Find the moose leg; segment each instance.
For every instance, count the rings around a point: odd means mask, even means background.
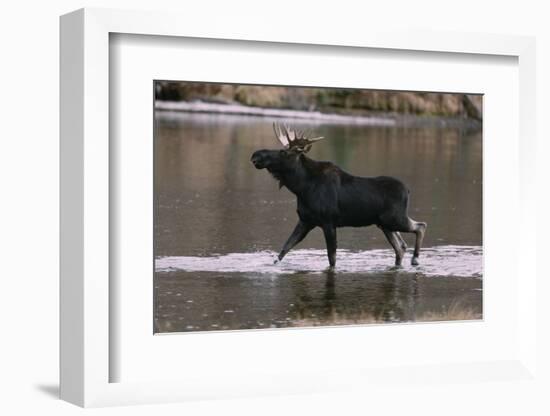
[[[397,237],[401,247],[403,250],[405,252],[407,248],[407,245],[405,241],[401,235],[400,232],[394,232],[394,233]]]
[[[299,221],[294,230],[284,245],[275,262],[276,263],[282,260],[287,253],[296,245],[303,240],[308,233],[314,228],[308,224]]]
[[[411,261],[411,265],[419,265],[418,259],[419,255],[420,255],[420,251],[427,226],[426,222],[417,222],[409,218],[409,224],[410,232],[415,233],[416,237],[413,257]]]
[[[392,232],[386,229],[382,228],[382,230],[388,241],[393,248],[396,256],[395,261],[395,266],[401,266],[402,261],[405,251],[406,250],[402,247],[401,240],[398,236],[399,232]]]
[[[327,224],[322,227],[326,243],[327,251],[330,266],[332,269],[335,265],[336,261],[337,238],[336,227],[331,224]]]

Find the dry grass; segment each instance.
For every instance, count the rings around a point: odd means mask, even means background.
[[[459,302],[453,302],[447,310],[442,312],[428,312],[422,315],[421,319],[417,320],[428,321],[440,321],[463,320],[475,320],[482,319],[482,314],[470,307],[465,307]]]
[[[298,88],[244,85],[197,83],[175,82],[157,82],[157,98],[162,100],[185,101],[200,100],[223,102],[236,102],[250,106],[284,108],[288,108],[300,110],[309,110],[313,109],[328,112],[351,112],[364,111],[368,112],[460,117],[470,117],[481,119],[481,96],[475,95],[410,92],[381,91],[346,89]]]
[[[468,320],[477,320],[482,319],[482,313],[477,311],[471,307],[463,305],[461,301],[455,301],[450,304],[448,308],[444,308],[440,311],[428,311],[415,315],[413,319],[404,320],[394,319],[388,319],[381,314],[376,315],[368,311],[362,311],[351,314],[343,314],[334,310],[327,315],[322,317],[312,316],[306,311],[301,311],[297,319],[292,320],[291,326],[296,327],[336,326],[343,325],[375,324],[380,323],[415,322],[457,321]]]

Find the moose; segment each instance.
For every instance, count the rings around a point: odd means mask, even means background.
[[[266,169],[279,183],[279,188],[285,187],[297,197],[297,212],[299,220],[295,228],[278,255],[275,263],[281,261],[290,250],[303,240],[312,229],[319,226],[324,234],[330,268],[334,269],[336,262],[337,236],[337,227],[363,227],[374,225],[380,228],[395,252],[395,266],[401,266],[407,246],[400,232],[416,234],[414,251],[411,264],[418,265],[421,246],[427,226],[426,222],[416,222],[408,216],[409,190],[400,180],[388,176],[362,177],[349,174],[331,162],[314,160],[306,156],[313,144],[324,137],[308,138],[309,134],[274,122],[273,129],[277,138],[284,147],[279,150],[259,150],[252,153],[251,160],[256,169]]]

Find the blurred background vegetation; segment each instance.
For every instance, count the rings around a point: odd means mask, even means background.
[[[239,104],[248,106],[323,112],[328,113],[341,113],[357,115],[416,116],[447,117],[482,121],[482,95],[469,94],[418,92],[351,89],[288,87],[188,82],[155,81],[155,96],[157,100],[168,101],[200,101],[223,104]]]

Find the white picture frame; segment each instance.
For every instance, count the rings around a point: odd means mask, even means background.
[[[519,178],[519,213],[536,212],[532,179],[535,167],[535,43],[533,38],[503,35],[384,31],[369,29],[356,33],[327,33],[320,29],[304,31],[290,27],[282,33],[275,22],[245,35],[236,32],[229,24],[208,28],[199,26],[177,14],[91,9],[83,9],[61,17],[61,340],[61,398],[82,407],[192,400],[199,398],[242,397],[286,393],[292,394],[354,389],[393,384],[396,377],[405,382],[433,383],[433,379],[478,383],[487,379],[537,383],[536,345],[536,284],[537,276],[535,251],[527,249],[527,244],[536,240],[534,215],[519,215],[517,234],[517,270],[523,271],[517,294],[518,345],[507,359],[463,363],[443,362],[439,364],[418,362],[413,368],[372,368],[368,371],[332,368],[326,371],[331,375],[321,380],[310,374],[292,374],[284,372],[253,380],[240,380],[235,383],[233,374],[221,374],[215,382],[205,376],[172,381],[112,382],[111,366],[120,358],[110,346],[110,312],[115,308],[109,276],[114,263],[109,253],[111,220],[110,207],[110,173],[113,169],[109,145],[109,111],[110,87],[109,69],[110,33],[189,38],[224,39],[228,41],[278,42],[284,50],[285,44],[330,45],[335,48],[364,48],[431,52],[447,54],[496,55],[518,58],[519,71]]]

